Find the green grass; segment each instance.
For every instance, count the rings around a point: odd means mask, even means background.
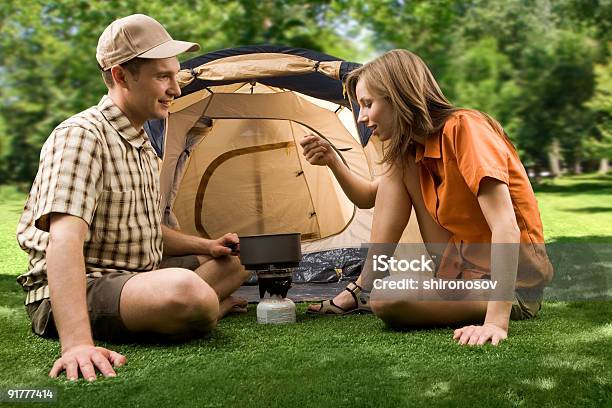
[[[118,377],[91,383],[48,379],[46,374],[59,352],[59,343],[32,336],[22,303],[24,297],[14,278],[25,268],[27,260],[16,244],[14,234],[24,195],[7,186],[0,189],[0,260],[0,387],[56,387],[61,406],[158,406],[288,406],[497,406],[604,406],[612,401],[612,322],[612,301],[574,302],[547,302],[539,317],[531,322],[511,322],[510,336],[501,346],[461,347],[453,343],[449,328],[403,332],[390,331],[372,315],[340,318],[314,318],[298,313],[298,324],[278,327],[258,326],[253,306],[248,315],[224,319],[210,338],[172,345],[109,345],[128,357],[128,364],[118,370]],[[536,187],[547,237],[550,242],[612,243],[612,177],[583,176],[563,179]]]
[[[544,234],[548,242],[612,243],[612,175],[605,176],[585,175],[558,179],[554,181],[547,181],[535,187],[536,193],[544,227]]]

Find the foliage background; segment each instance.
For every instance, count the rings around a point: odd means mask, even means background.
[[[559,167],[575,172],[603,168],[612,155],[612,85],[610,55],[612,15],[612,0],[436,0],[430,1],[370,0],[283,0],[178,0],[171,2],[156,0],[120,0],[100,1],[66,0],[51,2],[36,0],[4,0],[0,6],[0,182],[31,182],[36,171],[40,148],[53,128],[67,117],[96,103],[105,91],[95,60],[97,37],[113,19],[137,12],[148,14],[159,20],[173,36],[199,42],[203,52],[243,45],[269,43],[309,48],[357,62],[363,62],[391,48],[406,48],[419,54],[431,68],[448,96],[456,105],[484,110],[499,120],[515,142],[526,166],[537,173],[548,165],[555,174]]]

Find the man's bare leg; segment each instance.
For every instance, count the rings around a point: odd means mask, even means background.
[[[207,256],[198,256],[201,265],[194,272],[211,286],[215,291],[220,301],[219,308],[219,319],[229,314],[240,313],[246,313],[247,300],[236,296],[230,296],[249,278],[250,273],[241,265],[238,258],[233,256],[229,256],[218,258],[214,258]]]
[[[241,286],[243,282],[249,278],[250,274],[241,264],[238,257],[228,256],[218,258],[214,258],[203,255],[198,256],[201,265],[194,272],[210,285],[216,292],[220,300],[227,298]]]
[[[219,310],[219,303],[217,295],[213,288],[192,271],[179,268],[169,268],[137,274],[126,282],[121,294],[120,303],[120,314],[124,324],[128,330],[135,332],[151,332],[169,335],[186,335],[209,332],[216,326]]]

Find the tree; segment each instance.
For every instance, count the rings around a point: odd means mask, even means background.
[[[501,122],[518,148],[522,159],[528,166],[541,167],[550,164],[549,153],[558,150],[552,157],[571,165],[593,157],[596,150],[605,151],[610,112],[608,88],[598,90],[600,99],[595,99],[595,64],[609,68],[612,0],[472,0],[468,2],[457,0],[234,0],[204,1],[118,0],[102,1],[64,0],[53,2],[38,0],[6,0],[0,4],[0,86],[3,103],[0,107],[0,182],[11,180],[31,181],[36,168],[39,149],[53,128],[70,115],[96,103],[105,90],[94,56],[97,38],[106,25],[115,18],[136,12],[155,16],[173,36],[200,42],[204,52],[221,48],[252,44],[273,43],[310,48],[348,59],[371,50],[382,52],[392,48],[406,48],[420,55],[430,67],[448,97],[457,105],[483,110],[491,114]],[[597,73],[598,81],[606,81],[604,74]]]
[[[609,168],[609,160],[612,159],[612,63],[608,61],[608,64],[596,66],[596,88],[592,98],[587,105],[593,111],[596,122],[597,135],[591,138],[587,142],[587,150],[590,157],[600,160],[600,168],[599,172],[604,174],[608,172]]]
[[[31,181],[38,165],[38,154],[43,143],[55,126],[71,115],[97,103],[101,95],[106,92],[95,58],[97,40],[103,29],[114,19],[137,12],[151,15],[160,21],[174,37],[199,42],[204,52],[222,48],[259,43],[274,43],[320,50],[338,50],[348,57],[354,47],[336,31],[333,22],[328,21],[328,1],[285,1],[273,0],[201,1],[185,0],[169,2],[158,0],[120,0],[102,1],[64,0],[53,2],[38,0],[5,0],[0,5],[0,19],[2,31],[0,39],[0,81],[3,103],[0,109],[2,130],[0,183],[8,181]],[[184,54],[183,59],[192,57]]]
[[[495,38],[486,37],[476,42],[458,47],[461,51],[451,55],[450,69],[446,80],[453,84],[455,96],[454,103],[458,106],[480,110],[488,113],[504,124],[504,128],[513,140],[521,124],[520,118],[514,115],[522,97],[522,91],[517,84],[513,76],[513,67],[508,57],[500,52]]]
[[[446,80],[450,62],[448,52],[452,49],[456,37],[455,33],[460,20],[470,6],[469,2],[454,0],[437,0],[433,1],[421,0],[406,1],[396,0],[334,0],[331,5],[331,10],[338,15],[348,15],[361,27],[371,34],[371,38],[364,40],[374,45],[375,49],[380,52],[395,48],[404,48],[416,53],[425,61],[441,84],[442,88],[452,97],[453,88]]]
[[[432,1],[380,1],[356,1],[352,6],[355,17],[375,30],[377,43],[389,48],[405,47],[421,55],[437,77],[444,91],[456,104],[487,111],[500,120],[517,146],[524,162],[529,165],[540,167],[550,163],[549,156],[556,160],[562,158],[548,153],[558,151],[566,163],[579,163],[584,155],[584,142],[592,132],[592,112],[584,105],[593,93],[594,85],[593,64],[606,53],[605,39],[610,35],[595,27],[596,22],[604,22],[606,12],[595,8],[611,1],[545,0],[509,0],[505,1],[481,0],[462,2],[448,0]]]

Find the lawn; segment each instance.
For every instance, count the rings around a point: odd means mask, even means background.
[[[257,325],[253,305],[247,315],[224,319],[211,337],[173,345],[105,345],[127,356],[128,364],[118,370],[118,377],[90,383],[48,379],[46,374],[59,353],[59,342],[41,339],[31,334],[23,304],[23,295],[15,280],[28,261],[16,244],[14,233],[25,195],[10,187],[0,187],[0,194],[0,341],[0,388],[55,387],[60,405],[77,407],[156,406],[246,407],[251,406],[496,406],[610,406],[612,399],[612,301],[551,302],[547,302],[535,321],[511,323],[510,336],[501,346],[461,347],[452,342],[450,328],[401,332],[388,331],[374,316],[356,316],[340,318],[317,318],[304,315],[305,305],[299,305],[298,324],[272,327]],[[612,177],[581,176],[547,182],[536,188],[548,242],[612,245]]]

